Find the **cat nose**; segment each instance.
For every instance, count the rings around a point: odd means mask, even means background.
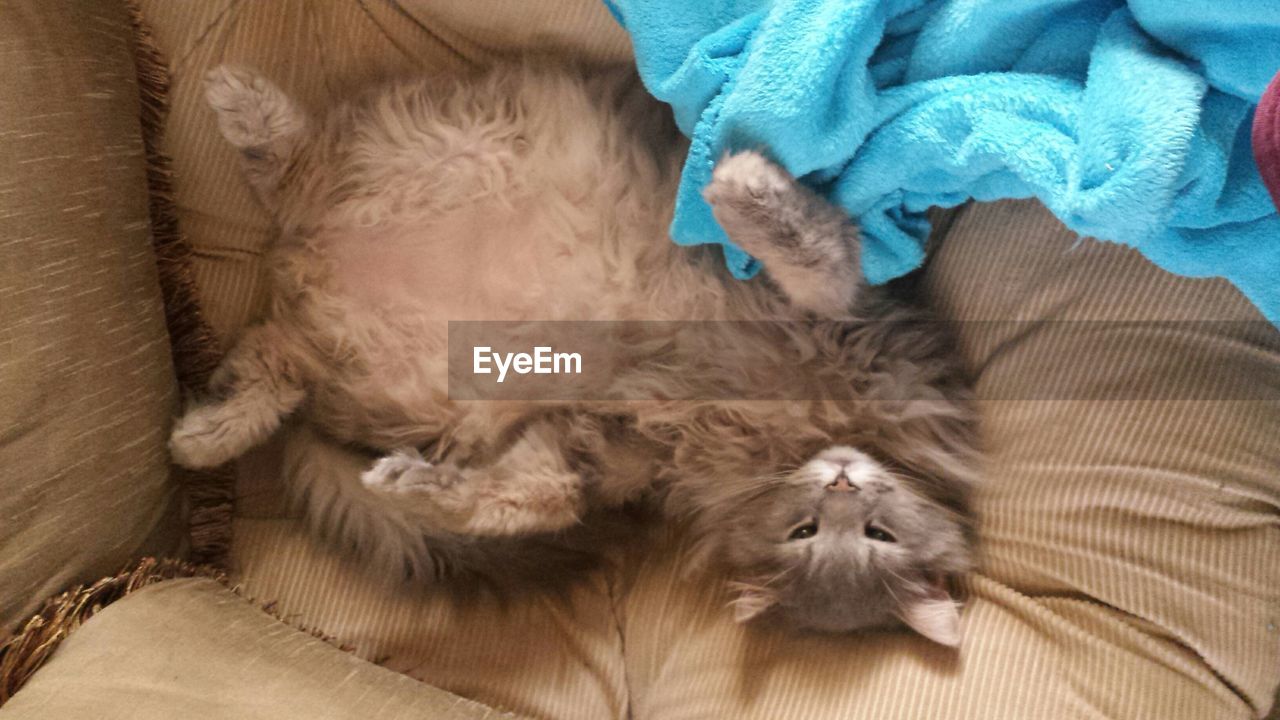
[[[859,491],[859,488],[851,483],[844,471],[841,471],[833,481],[826,486],[826,489],[830,491],[853,492]]]

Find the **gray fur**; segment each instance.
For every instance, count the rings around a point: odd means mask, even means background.
[[[676,247],[665,237],[683,148],[665,116],[627,74],[513,65],[467,81],[423,79],[390,84],[312,120],[270,83],[245,70],[218,69],[209,77],[209,99],[282,235],[271,252],[273,291],[270,313],[228,356],[212,400],[190,410],[172,434],[174,457],[187,466],[209,466],[231,459],[273,432],[285,415],[298,412],[325,437],[291,453],[292,479],[316,526],[359,548],[386,569],[407,568],[415,575],[538,575],[539,561],[610,510],[644,495],[661,498],[670,519],[687,524],[697,543],[692,563],[721,568],[734,580],[736,617],[772,616],[811,630],[845,631],[904,623],[945,645],[958,642],[958,616],[946,583],[970,564],[966,504],[977,458],[974,414],[951,348],[927,315],[864,283],[858,271],[858,233],[848,218],[757,152],[738,153],[723,160],[705,194],[731,238],[763,261],[768,279],[740,283],[728,277],[713,249]],[[750,320],[710,339],[681,323],[671,335],[619,349],[609,403],[456,402],[446,396],[445,321],[456,318],[516,320]],[[360,478],[321,457],[331,442],[383,449]],[[713,387],[721,398],[746,398],[763,389],[784,400],[632,401],[634,397],[695,397]],[[744,353],[765,356],[789,372],[746,373],[729,360]],[[813,537],[788,539],[797,526],[815,521]],[[678,373],[654,374],[655,363],[676,364]]]

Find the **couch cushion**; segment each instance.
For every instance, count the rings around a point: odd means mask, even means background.
[[[278,621],[211,579],[187,579],[162,582],[137,592],[103,610],[66,640],[51,660],[0,711],[3,720],[169,720],[174,719],[303,720],[359,718],[373,720],[424,718],[459,720],[506,717],[500,713],[370,664]]]
[[[164,441],[174,406],[175,388],[148,225],[147,193],[129,18],[121,4],[60,0],[14,0],[0,4],[0,97],[5,98],[0,116],[0,346],[0,608],[0,633],[10,628],[48,596],[71,584],[113,573],[135,554],[174,549],[179,535]]]
[[[277,449],[267,447],[242,462],[234,557],[249,591],[399,669],[497,705],[544,717],[937,717],[1058,717],[1076,715],[1241,717],[1263,706],[1277,647],[1259,621],[1276,606],[1264,553],[1275,551],[1275,450],[1259,428],[1277,420],[1275,406],[1257,402],[1171,403],[1157,392],[1144,403],[1028,399],[1019,377],[1038,389],[1051,377],[1125,384],[1142,379],[1146,393],[1206,377],[1202,369],[1170,382],[1160,375],[1183,371],[1126,334],[1098,376],[1072,347],[994,324],[969,326],[964,350],[990,397],[1020,397],[987,403],[993,459],[983,512],[990,516],[988,568],[970,583],[969,638],[958,660],[903,634],[833,640],[745,633],[728,622],[719,597],[706,586],[679,581],[677,541],[637,569],[624,603],[609,578],[593,579],[573,614],[531,605],[509,610],[446,607],[439,598],[391,593],[362,576],[359,566],[310,539],[279,502]],[[197,271],[206,310],[226,341],[255,315],[262,300],[260,255],[270,235],[200,97],[199,77],[223,60],[257,65],[306,102],[319,106],[378,75],[402,71],[451,71],[484,61],[510,47],[566,50],[591,57],[611,57],[626,45],[595,0],[540,2],[534,12],[495,0],[430,0],[245,3],[223,0],[193,6],[143,0],[159,43],[174,62],[173,109],[167,141],[179,175],[178,196],[184,227],[198,249]],[[1057,225],[1023,204],[1003,204],[970,216],[961,240],[947,241],[929,274],[932,290],[952,314],[971,319],[1049,319],[1073,308],[1193,311],[1203,306],[1232,318],[1257,318],[1229,288],[1212,281],[1176,281],[1130,254],[1087,244],[1088,263]],[[1195,347],[1217,349],[1232,379],[1274,377],[1275,359],[1254,334],[1221,336],[1209,325]],[[1088,392],[1057,386],[1052,395]]]
[[[927,270],[926,287],[958,328],[965,360],[976,373],[989,461],[979,497],[981,568],[966,584],[965,639],[957,655],[901,632],[844,638],[798,637],[733,625],[712,580],[681,580],[679,541],[641,563],[622,611],[629,686],[636,718],[1004,718],[1149,717],[1248,718],[1265,714],[1280,678],[1280,441],[1280,336],[1228,283],[1170,277],[1128,249],[1076,238],[1033,201],[972,207],[955,221]]]
[[[360,656],[447,690],[523,716],[561,720],[627,719],[629,701],[623,671],[623,648],[614,609],[615,585],[607,573],[594,574],[574,589],[567,601],[550,597],[517,597],[504,604],[476,599],[460,603],[443,594],[420,588],[396,587],[365,572],[360,563],[335,552],[308,533],[300,521],[277,519],[242,519],[235,522],[234,572],[245,593],[267,602],[293,622],[322,629],[348,645]]]

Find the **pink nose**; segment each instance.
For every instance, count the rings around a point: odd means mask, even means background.
[[[847,492],[852,491],[858,492],[859,488],[851,484],[846,474],[842,470],[837,478],[826,487],[826,490]]]

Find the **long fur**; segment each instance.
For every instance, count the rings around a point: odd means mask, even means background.
[[[690,523],[707,562],[724,564],[753,594],[738,604],[755,615],[773,608],[802,625],[838,630],[935,615],[889,605],[933,601],[938,582],[968,566],[966,500],[976,474],[976,436],[968,391],[943,332],[927,313],[866,284],[858,271],[860,238],[848,218],[757,152],[724,158],[706,195],[730,237],[765,262],[767,277],[746,283],[730,279],[712,248],[677,248],[665,238],[683,148],[665,111],[649,101],[631,74],[515,64],[470,79],[422,78],[390,83],[314,118],[253,72],[222,67],[210,74],[208,97],[255,190],[281,228],[271,255],[273,291],[268,317],[237,344],[213,384],[213,398],[192,409],[175,428],[171,447],[184,465],[211,466],[241,454],[297,410],[317,430],[290,451],[289,472],[317,530],[338,536],[393,574],[534,579],[550,557],[574,567],[599,516],[647,494],[664,497],[669,516]],[[712,333],[696,323],[669,323],[607,351],[603,402],[457,401],[448,397],[446,322],[467,319],[719,321]],[[847,445],[837,456],[862,469],[856,492],[830,494],[823,472],[843,472],[821,453]],[[787,543],[788,525],[802,511],[825,520],[821,543]],[[902,528],[902,542],[868,544],[861,527],[893,522]],[[875,614],[832,614],[852,592],[886,608]],[[804,564],[822,580],[807,588],[779,581]],[[337,445],[378,448],[381,456],[354,460]],[[858,542],[828,547],[826,538],[846,535]],[[948,639],[953,628],[916,629]]]
[[[567,580],[607,560],[599,550],[617,544],[619,536],[631,527],[632,518],[618,512],[598,512],[592,521],[560,532],[511,537],[446,536],[420,516],[365,490],[357,480],[375,458],[368,453],[339,443],[320,434],[309,423],[295,423],[285,433],[283,471],[293,504],[303,509],[311,532],[362,558],[371,577],[386,578],[396,585],[403,582],[434,584],[449,578],[449,588],[469,592],[480,589],[503,594],[513,588],[539,588],[556,591],[566,586]]]

